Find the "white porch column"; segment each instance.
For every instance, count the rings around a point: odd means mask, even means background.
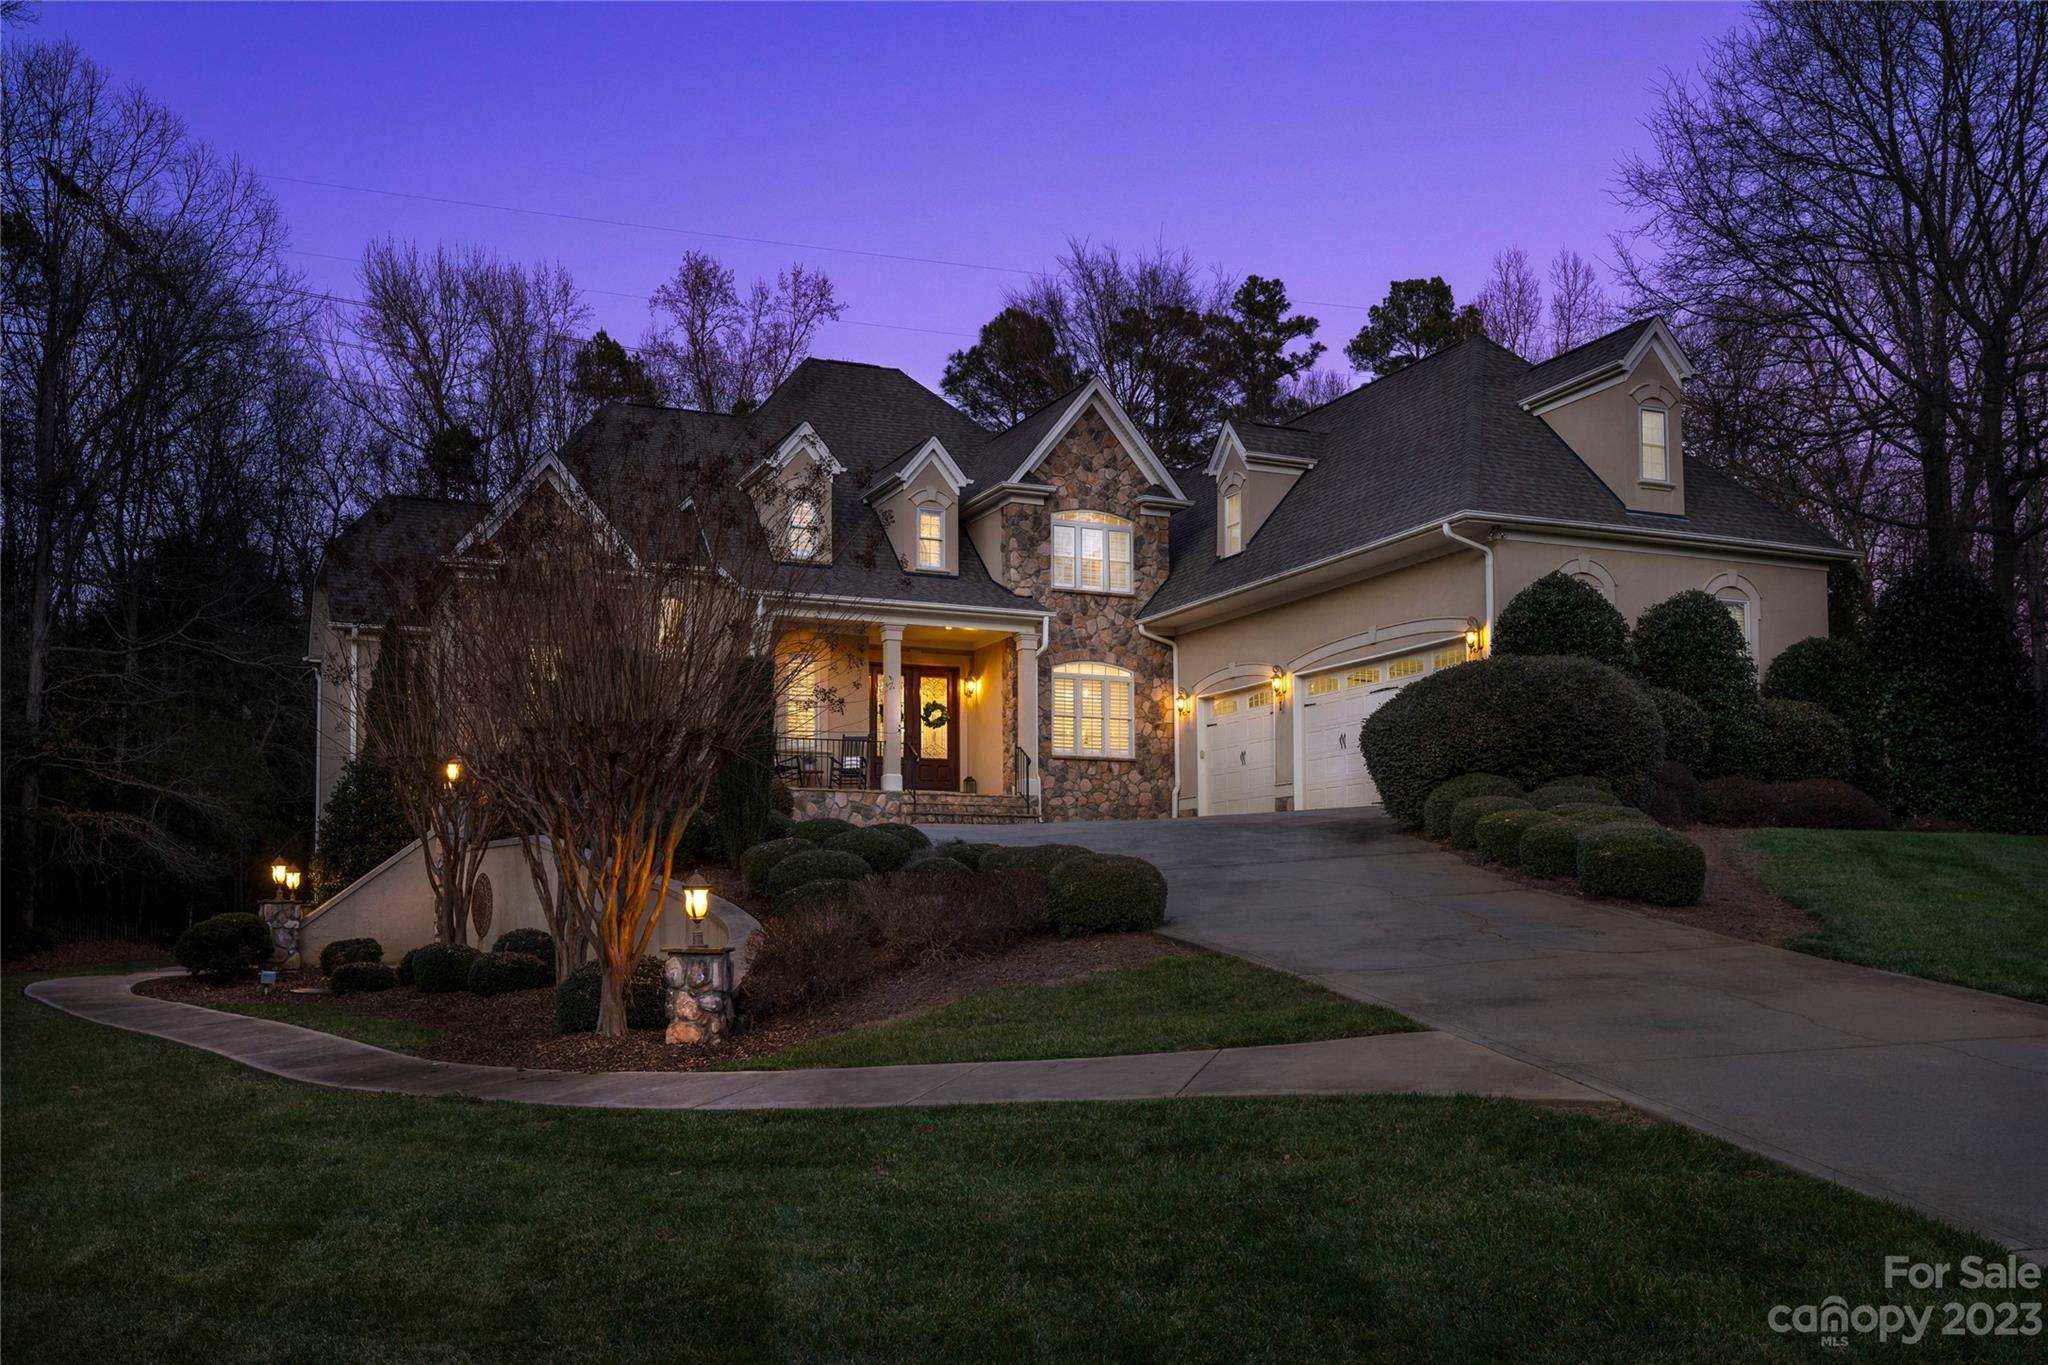
[[[902,643],[904,628],[901,624],[885,624],[881,626],[883,645],[882,683],[884,688],[882,790],[900,792],[903,788],[902,765],[903,747]]]
[[[1026,783],[1020,794],[1035,798],[1041,792],[1042,762],[1039,745],[1040,727],[1039,711],[1040,683],[1038,664],[1039,635],[1035,632],[1018,632],[1016,636],[1017,700],[1017,726],[1018,744],[1031,761],[1028,782],[1021,771],[1016,775],[1018,781]]]

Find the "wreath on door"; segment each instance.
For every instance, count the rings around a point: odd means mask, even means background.
[[[935,729],[945,726],[949,720],[949,712],[944,704],[936,699],[925,703],[919,714],[922,726],[926,729]]]

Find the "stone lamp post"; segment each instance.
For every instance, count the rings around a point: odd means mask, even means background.
[[[733,965],[730,947],[713,948],[705,945],[702,924],[708,914],[710,890],[700,873],[691,875],[682,888],[683,906],[692,926],[691,943],[686,947],[666,949],[664,972],[666,1013],[669,1019],[665,1040],[670,1044],[685,1045],[718,1041],[729,1036],[733,1013]]]
[[[295,896],[302,877],[299,871],[282,861],[276,861],[269,870],[275,889],[273,898],[260,903],[258,913],[270,931],[274,947],[274,962],[288,967],[297,965],[300,935],[303,919],[303,908]]]

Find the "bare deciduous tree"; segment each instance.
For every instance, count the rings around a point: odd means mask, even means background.
[[[672,279],[657,288],[649,303],[655,320],[641,348],[674,402],[707,411],[743,413],[760,404],[809,353],[820,329],[845,313],[828,276],[798,264],[778,273],[773,286],[757,279],[742,298],[732,270],[707,253],[688,252]]]
[[[1519,247],[1509,247],[1496,254],[1486,281],[1474,300],[1480,312],[1482,332],[1494,342],[1520,356],[1536,360],[1543,320],[1541,290],[1526,252]]]
[[[1550,355],[1562,354],[1611,329],[1617,319],[1601,288],[1595,268],[1574,250],[1562,247],[1549,268],[1550,298]]]

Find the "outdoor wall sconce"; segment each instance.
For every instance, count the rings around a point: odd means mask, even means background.
[[[971,702],[977,700],[980,689],[980,679],[971,676],[963,682],[962,686],[966,699]]]
[[[1467,627],[1464,635],[1464,639],[1468,654],[1476,654],[1479,650],[1481,635],[1479,624],[1476,619],[1468,617]]]
[[[710,889],[700,872],[693,872],[685,881],[682,890],[684,910],[691,923],[693,947],[701,948],[705,946],[702,925],[708,914]]]
[[[1175,709],[1180,715],[1185,716],[1191,713],[1193,708],[1193,698],[1186,692],[1177,693],[1175,701]]]
[[[1276,698],[1284,701],[1291,685],[1291,677],[1287,673],[1276,670],[1271,678],[1271,686]]]
[[[444,774],[447,782],[451,785],[457,783],[462,778],[462,763],[456,759],[449,759],[444,766]]]

